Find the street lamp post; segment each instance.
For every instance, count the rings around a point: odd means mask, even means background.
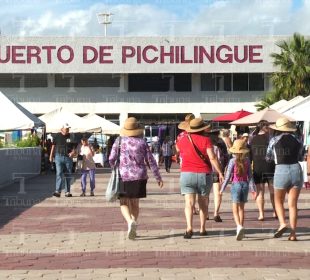
[[[112,13],[98,13],[97,15],[98,21],[99,23],[104,25],[104,35],[106,38],[107,34],[107,25],[112,23],[111,19]]]

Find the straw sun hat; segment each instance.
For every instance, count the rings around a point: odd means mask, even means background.
[[[292,132],[296,131],[296,127],[294,125],[290,120],[285,117],[282,117],[278,119],[274,125],[270,125],[270,128],[278,131],[287,132]]]
[[[211,126],[210,124],[204,122],[202,118],[194,118],[196,119],[192,119],[189,123],[189,126],[185,129],[187,132],[192,133],[198,132],[206,130],[210,130]]]
[[[144,128],[140,125],[136,118],[132,117],[126,119],[123,127],[120,131],[120,135],[123,136],[131,136],[133,137],[138,136],[142,136],[144,132]]]
[[[238,139],[234,141],[233,146],[228,150],[232,153],[238,154],[243,153],[248,153],[249,151],[250,150],[245,147],[245,143],[242,139]]]
[[[194,114],[190,113],[192,114],[188,114],[185,116],[185,120],[181,122],[178,126],[179,129],[186,130],[186,128],[189,126],[189,122],[193,119],[195,118]]]

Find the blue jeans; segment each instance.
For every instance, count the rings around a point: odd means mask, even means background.
[[[301,189],[303,185],[303,176],[301,167],[299,163],[295,163],[297,164],[280,164],[276,165],[275,169],[274,182],[274,188],[284,190],[284,189],[288,190],[293,187]]]
[[[212,185],[212,176],[213,175],[204,173],[186,172],[181,172],[180,177],[181,194],[183,195],[188,194],[195,194],[195,193],[202,196],[209,196]]]
[[[87,174],[89,174],[90,182],[90,188],[92,192],[95,188],[95,169],[92,169],[88,170],[82,169],[81,172],[82,173],[81,178],[81,182],[82,192],[86,193],[87,178]]]
[[[63,155],[57,154],[55,155],[56,175],[56,190],[57,192],[61,192],[62,187],[64,186],[65,190],[65,192],[70,192],[71,183],[72,179],[72,169],[73,163],[72,158]]]
[[[249,188],[248,182],[244,182],[240,181],[241,182],[233,182],[231,188],[231,194],[232,202],[235,203],[246,203],[247,201],[248,196]]]

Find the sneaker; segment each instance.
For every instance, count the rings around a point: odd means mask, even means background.
[[[90,193],[90,196],[94,196],[94,192],[92,190]]]
[[[237,229],[236,240],[240,241],[241,240],[244,238],[244,233],[245,229],[241,226],[238,226]]]
[[[59,191],[58,193],[57,191],[53,193],[53,197],[54,196],[59,198],[61,195]]]
[[[128,229],[128,235],[127,233],[128,239],[134,240],[136,237],[136,231],[137,225],[135,221],[133,221],[129,224]]]
[[[65,197],[72,197],[72,194],[69,192],[68,191],[65,195]]]
[[[80,195],[80,197],[85,197],[86,196],[85,192],[82,192]]]

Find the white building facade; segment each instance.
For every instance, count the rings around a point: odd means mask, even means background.
[[[129,116],[135,116],[144,123],[177,122],[183,119],[185,114],[191,112],[208,120],[217,115],[243,109],[254,112],[256,103],[271,89],[269,74],[277,70],[273,66],[270,54],[279,50],[275,43],[288,38],[272,36],[222,37],[115,37],[9,37],[1,36],[0,41],[0,90],[9,97],[19,102],[34,114],[41,115],[60,107],[80,115],[95,113],[121,123]]]

